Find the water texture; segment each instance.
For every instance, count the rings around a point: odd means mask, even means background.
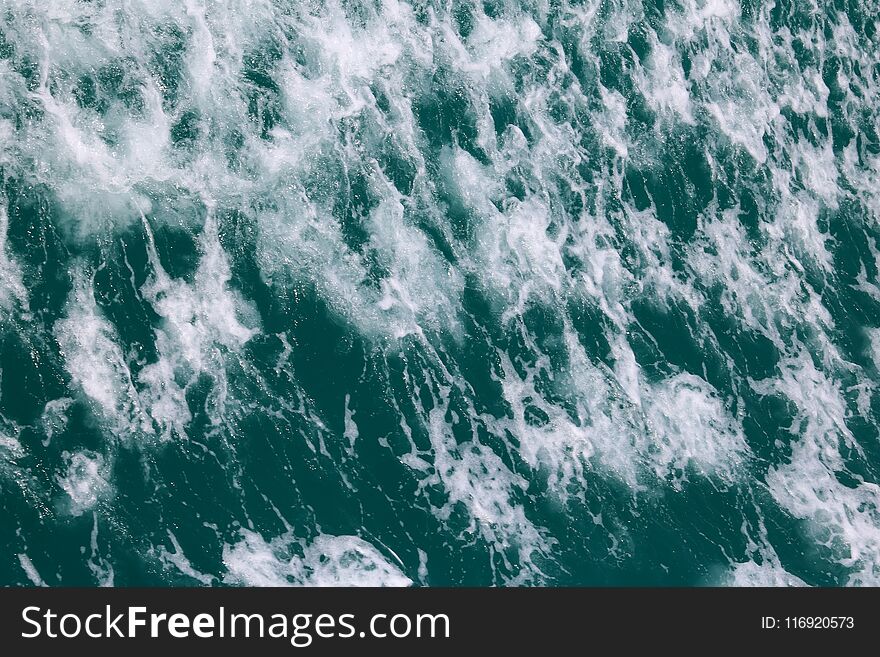
[[[880,39],[877,0],[0,0],[0,583],[18,585],[880,585]]]

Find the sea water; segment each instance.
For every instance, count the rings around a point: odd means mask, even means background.
[[[880,5],[864,0],[0,0],[0,583],[47,585],[880,585],[880,223]]]

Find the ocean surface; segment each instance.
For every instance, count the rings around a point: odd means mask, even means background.
[[[880,572],[880,2],[858,0],[0,0],[0,585],[879,585]]]

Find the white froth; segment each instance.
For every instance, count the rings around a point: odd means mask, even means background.
[[[17,304],[26,311],[28,307],[28,296],[22,280],[21,271],[17,264],[10,256],[7,249],[8,217],[6,206],[6,199],[0,194],[0,308],[4,314],[0,317],[5,319],[12,310],[14,305]]]
[[[43,430],[46,435],[45,445],[47,445],[56,433],[62,433],[66,429],[68,422],[68,418],[67,413],[74,400],[70,398],[65,397],[52,400],[46,403],[40,419]]]
[[[846,424],[846,403],[836,382],[816,368],[810,356],[802,354],[781,363],[779,377],[752,384],[761,392],[782,394],[797,407],[797,417],[791,429],[797,435],[789,461],[772,469],[767,478],[767,484],[776,502],[795,517],[807,521],[812,540],[823,546],[843,565],[850,569],[849,583],[855,585],[877,585],[880,581],[880,524],[876,521],[880,505],[880,487],[849,472],[841,452],[842,447],[860,450]],[[841,476],[848,476],[852,482],[847,485],[841,481]]]
[[[868,331],[869,341],[869,352],[868,354],[872,361],[877,371],[880,371],[880,328],[875,328]]]
[[[541,36],[541,29],[531,17],[523,16],[515,20],[501,18],[493,20],[482,14],[477,20],[472,32],[467,39],[467,43],[471,50],[473,59],[478,67],[483,69],[484,74],[503,68],[504,63],[515,57],[532,55],[536,49],[538,40]]]
[[[29,556],[23,553],[17,554],[21,566],[28,578],[34,586],[45,587],[47,585],[37,570]]]
[[[74,516],[79,516],[88,511],[92,510],[100,501],[105,500],[113,495],[113,487],[110,482],[111,476],[111,468],[102,455],[89,452],[64,452],[62,456],[66,467],[65,472],[57,477],[58,484],[67,496],[66,506],[69,513]]]
[[[206,586],[212,585],[215,581],[214,577],[201,572],[195,569],[190,561],[185,555],[182,548],[173,532],[168,529],[167,533],[173,549],[173,552],[168,551],[164,546],[160,546],[157,551],[158,557],[167,568],[173,568],[188,577]]]
[[[90,282],[83,270],[77,268],[74,272],[74,285],[67,304],[67,315],[55,323],[54,332],[72,382],[85,396],[119,436],[139,432],[154,433],[147,416],[142,410],[129,368],[118,341],[116,330],[104,317],[97,306]]]
[[[354,418],[356,412],[351,409],[350,404],[351,396],[346,393],[344,407],[344,437],[348,440],[351,452],[353,452],[359,434],[357,425]]]
[[[157,361],[146,366],[138,376],[143,404],[160,430],[163,438],[186,435],[186,427],[192,418],[186,400],[185,387],[204,373],[214,378],[214,390],[221,413],[225,386],[225,359],[227,353],[236,354],[260,330],[256,310],[230,287],[231,272],[227,257],[220,244],[213,218],[208,215],[200,242],[202,255],[192,283],[170,277],[164,270],[152,245],[152,234],[145,219],[144,224],[150,238],[150,258],[154,274],[140,291],[162,319],[162,326],[156,332],[156,343],[159,356]]]
[[[4,458],[16,458],[20,456],[24,453],[21,444],[15,437],[9,436],[4,433],[0,433],[0,447],[5,451]]]
[[[403,587],[412,585],[412,580],[405,575],[373,546],[359,537],[320,535],[307,544],[286,534],[267,542],[260,534],[242,529],[240,539],[232,545],[224,545],[223,561],[227,569],[224,583],[251,586],[384,586]]]
[[[728,577],[727,584],[739,587],[803,587],[807,585],[798,577],[789,573],[777,562],[766,561],[759,564],[753,561],[748,561],[735,565]]]
[[[646,71],[638,79],[640,90],[656,111],[675,114],[677,119],[687,124],[694,124],[693,111],[687,82],[676,50],[654,39],[651,44],[651,54]]]
[[[647,427],[653,440],[645,448],[659,478],[665,478],[671,475],[677,480],[685,478],[692,467],[698,475],[719,474],[730,480],[735,479],[735,469],[748,452],[741,426],[728,412],[716,390],[704,380],[691,374],[679,374],[653,386],[643,393],[646,409]]]
[[[98,544],[98,536],[99,524],[97,512],[93,511],[93,526],[90,538],[90,547],[91,553],[87,565],[94,576],[99,587],[110,587],[114,586],[115,572],[112,564],[107,556],[101,554]]]

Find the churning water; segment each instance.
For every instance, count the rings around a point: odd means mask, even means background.
[[[757,584],[862,585],[880,583],[880,35],[876,0],[0,0],[0,582],[7,584],[386,584],[390,585]]]

